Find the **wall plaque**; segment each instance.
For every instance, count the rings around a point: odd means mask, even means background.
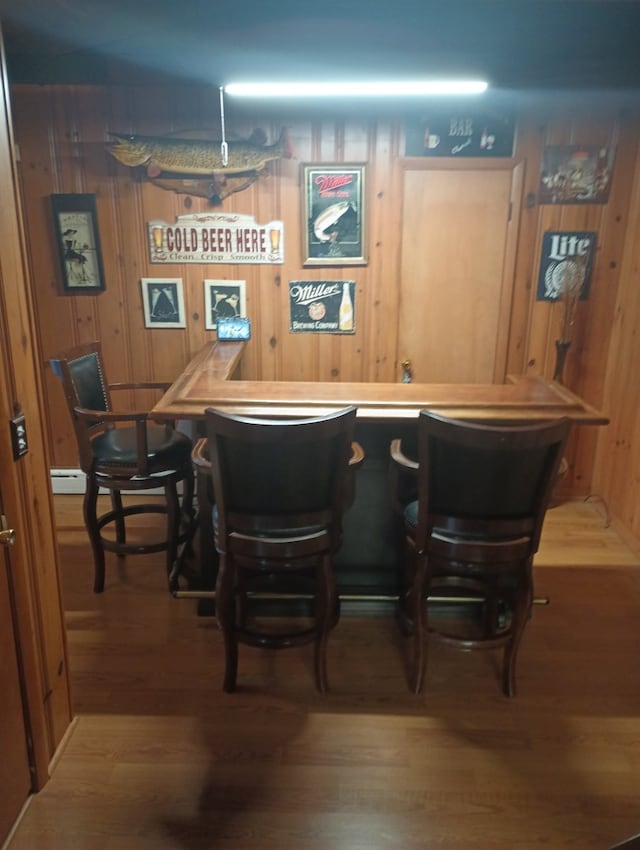
[[[355,334],[355,281],[314,281],[289,281],[290,331],[294,333],[312,333]]]
[[[272,221],[265,224],[257,224],[253,216],[233,213],[203,213],[178,216],[174,225],[158,220],[148,222],[148,240],[151,263],[191,263],[268,264],[282,264],[284,260],[284,246],[283,225],[282,221]]]

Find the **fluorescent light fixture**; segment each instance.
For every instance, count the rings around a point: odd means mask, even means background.
[[[224,92],[231,96],[260,98],[265,97],[297,97],[414,96],[482,94],[488,87],[487,82],[478,80],[417,80],[412,81],[322,82],[263,82],[231,83],[224,86]]]

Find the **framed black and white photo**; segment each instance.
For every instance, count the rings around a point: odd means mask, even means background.
[[[242,280],[216,280],[210,279],[204,281],[205,319],[205,330],[216,330],[219,318],[230,319],[246,317],[246,282]]]
[[[333,266],[366,265],[365,232],[365,164],[316,165],[302,164],[303,204],[302,216],[303,224],[302,265],[307,266]]]
[[[51,200],[62,279],[62,288],[67,294],[96,293],[105,290],[105,283],[100,246],[96,207],[95,194],[52,194]]]
[[[146,328],[186,328],[183,288],[183,282],[181,278],[142,278],[141,282],[145,324]]]

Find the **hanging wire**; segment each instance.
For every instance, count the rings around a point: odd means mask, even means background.
[[[223,168],[228,165],[228,145],[226,140],[224,106],[223,89],[221,85],[219,88],[220,109],[221,129],[221,135],[222,139],[221,144],[221,155]]]

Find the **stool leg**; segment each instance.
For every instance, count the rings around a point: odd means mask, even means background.
[[[126,533],[125,522],[123,514],[123,508],[121,492],[118,490],[111,490],[110,493],[112,508],[115,515],[115,519],[116,539],[118,543],[123,544],[126,542]],[[123,553],[118,553],[118,557],[124,557]]]
[[[102,544],[97,514],[97,502],[99,487],[94,476],[86,475],[86,487],[83,506],[85,524],[88,534],[92,550],[94,562],[94,593],[103,593],[105,580],[105,554]]]
[[[188,522],[190,527],[194,521],[194,517],[193,502],[195,485],[194,476],[194,472],[190,463],[185,469],[185,476],[183,480],[183,495],[181,509],[183,516]]]
[[[220,563],[216,586],[216,615],[219,627],[222,632],[225,654],[225,668],[223,690],[229,693],[235,691],[237,678],[238,656],[238,650],[235,617],[235,570],[232,559],[224,552],[220,557]]]
[[[533,597],[533,588],[530,568],[527,575],[522,577],[521,581],[525,582],[525,587],[517,589],[511,625],[512,636],[509,642],[505,647],[503,656],[502,687],[505,696],[514,697],[516,693],[516,665],[518,652],[523,634],[530,615]]]
[[[165,485],[165,494],[167,509],[167,559],[167,576],[170,579],[177,556],[180,527],[180,506],[177,493],[177,488],[175,480]]]
[[[425,640],[427,628],[427,620],[425,594],[426,575],[427,563],[425,555],[416,554],[416,563],[411,594],[411,605],[413,624],[413,633],[414,653],[412,677],[412,687],[415,694],[419,694],[422,688],[425,674],[426,662],[426,651]]]
[[[324,693],[328,690],[327,671],[327,649],[328,637],[331,630],[335,614],[336,604],[336,589],[331,554],[325,554],[322,559],[321,570],[321,591],[322,597],[318,606],[318,620],[316,624],[317,632],[315,646],[315,672],[316,686],[319,692]]]

